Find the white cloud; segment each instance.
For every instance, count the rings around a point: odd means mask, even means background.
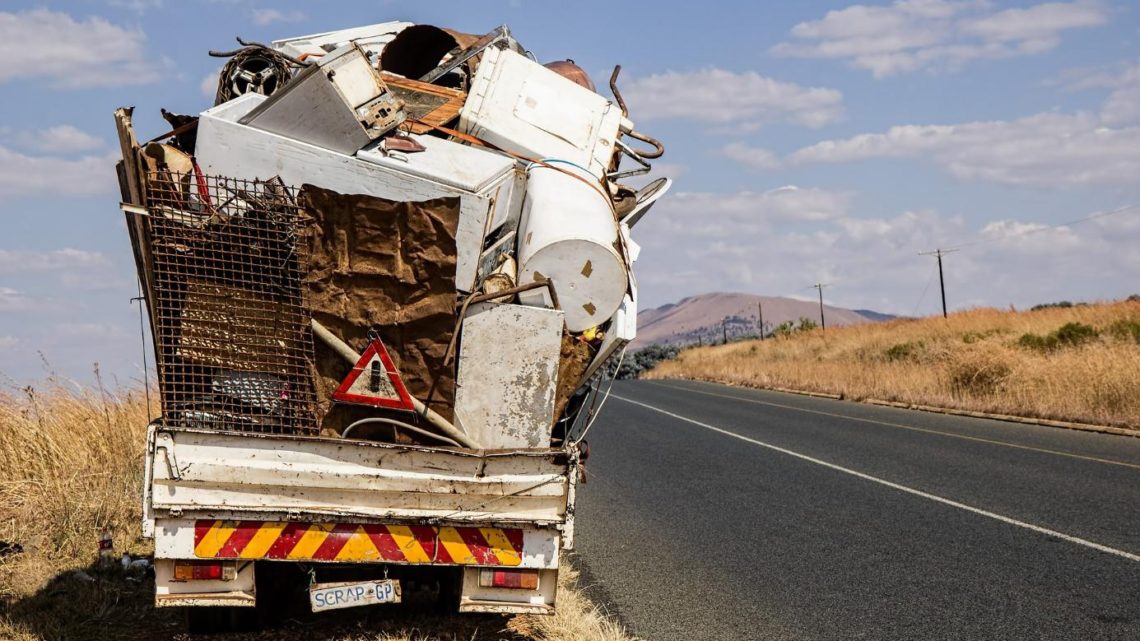
[[[25,311],[31,309],[35,306],[33,301],[22,292],[10,287],[0,286],[0,312],[4,312]]]
[[[675,181],[688,172],[688,168],[685,164],[653,161],[651,171],[647,174],[626,177],[619,182],[634,188],[639,189],[658,179],[663,177],[672,179]],[[623,170],[633,168],[633,162],[622,166]]]
[[[71,125],[59,125],[39,130],[18,132],[11,138],[21,147],[33,151],[53,153],[58,152],[74,153],[88,151],[104,146],[102,140]]]
[[[955,177],[1012,185],[1071,188],[1104,185],[1134,185],[1140,172],[1140,63],[1131,63],[1100,71],[1068,70],[1049,83],[1071,90],[1106,88],[1111,90],[1097,112],[1044,112],[1013,120],[980,121],[943,125],[905,125],[892,127],[881,133],[866,133],[843,139],[825,140],[793,152],[782,161],[791,164],[849,162],[874,158],[914,158],[933,163]],[[747,163],[748,155],[740,151],[736,158]]]
[[[1106,88],[1111,90],[1103,102],[1100,112],[1101,119],[1108,125],[1125,124],[1140,121],[1140,61],[1118,63],[1105,68],[1091,70],[1087,69],[1071,69],[1061,73],[1061,77],[1049,84],[1064,86],[1069,91]]]
[[[212,100],[216,97],[220,72],[220,67],[219,69],[211,72],[204,76],[200,83],[199,88],[202,95]]]
[[[8,274],[68,270],[88,270],[108,267],[111,263],[107,256],[101,252],[65,248],[54,250],[41,251],[27,250],[12,250],[0,249],[0,274]]]
[[[671,193],[657,205],[647,219],[654,220],[654,226],[676,234],[678,238],[705,238],[733,234],[747,235],[764,233],[777,224],[830,220],[846,215],[853,194],[810,188],[801,188],[790,185],[762,192],[742,191],[730,194],[691,192]]]
[[[1107,23],[1108,11],[1097,2],[1079,2],[1059,2],[1045,3],[1025,8],[1012,8],[987,16],[963,21],[960,26],[963,32],[979,37],[988,42],[1015,42],[1032,49],[1036,47],[1052,48],[1059,44],[1059,33],[1068,29],[1095,27]]]
[[[897,0],[889,5],[871,6],[856,4],[843,9],[828,11],[821,19],[797,24],[791,30],[792,39],[772,47],[772,52],[780,56],[847,60],[852,67],[869,71],[877,78],[919,70],[957,70],[971,61],[1038,54],[1056,48],[1064,30],[1100,26],[1107,22],[1108,10],[1096,0],[1044,3],[1024,8],[997,10],[987,1],[917,0]]]
[[[0,67],[0,82],[22,79],[43,80],[53,87],[67,89],[116,86],[148,83],[159,79],[159,65],[144,52],[145,34],[118,26],[100,17],[77,20],[70,15],[41,8],[16,12],[0,12],[0,58],[8,63]]]
[[[106,0],[109,6],[123,9],[137,13],[142,14],[149,10],[154,9],[161,8],[163,4],[163,0]]]
[[[25,154],[0,145],[0,196],[25,196],[35,194],[46,194],[71,196],[107,193],[117,189],[114,165],[118,154],[71,157],[59,157]]]
[[[52,325],[52,334],[64,338],[79,338],[101,340],[125,338],[129,336],[128,332],[124,326],[106,323],[57,323]]]
[[[823,141],[792,153],[787,160],[792,163],[846,162],[871,158],[918,158],[933,162],[956,177],[1007,184],[1052,187],[1076,187],[1110,184],[1133,184],[1140,173],[1140,127],[1109,128],[1094,114],[1042,113],[1011,121],[985,121],[948,125],[916,125],[892,127],[884,133],[863,134],[845,139]]]
[[[907,211],[888,217],[857,217],[840,208],[837,216],[816,217],[810,199],[802,200],[804,209],[796,210],[792,202],[780,215],[767,217],[768,225],[741,222],[761,217],[747,214],[764,209],[762,194],[704,193],[665,198],[633,231],[642,249],[637,266],[644,307],[678,300],[683,296],[714,290],[780,295],[806,294],[805,288],[816,281],[833,283],[826,293],[830,304],[904,314],[936,312],[938,304],[933,260],[917,252],[970,239],[971,244],[945,258],[948,300],[952,309],[973,305],[1025,306],[1054,300],[1125,296],[1138,291],[1134,275],[1140,271],[1140,217],[1123,213],[1070,226],[1050,227],[1023,216],[972,226],[959,216],[928,210]]]
[[[293,23],[300,22],[306,19],[306,15],[302,12],[298,10],[290,11],[283,11],[275,9],[253,9],[253,22],[258,25],[266,25],[279,22],[284,23]]]
[[[779,168],[782,163],[776,154],[766,149],[753,147],[740,143],[730,143],[720,150],[723,155],[754,169],[763,170]]]
[[[623,89],[634,120],[689,119],[716,125],[732,125],[735,129],[752,130],[766,124],[785,122],[811,127],[819,127],[837,120],[843,115],[842,94],[838,90],[816,87],[807,87],[766,77],[754,72],[734,72],[710,67],[702,71],[661,73],[633,80]]]

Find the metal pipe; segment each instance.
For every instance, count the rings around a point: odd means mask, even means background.
[[[465,447],[473,449],[483,449],[480,445],[446,419],[415,398],[411,398],[415,410],[420,416],[443,432],[447,436],[453,439]],[[355,367],[361,356],[346,343],[313,318],[311,325],[315,336],[332,349],[339,355]]]
[[[629,112],[625,102],[617,87],[617,79],[621,69],[621,65],[615,65],[614,69],[609,82],[610,89],[622,112],[623,116],[628,117]]]
[[[663,144],[655,138],[642,133],[630,130],[624,134],[651,145],[656,149],[652,151],[637,150],[635,153],[641,158],[646,159],[654,159],[659,158],[664,154],[665,150]],[[628,118],[629,112],[626,104],[617,86],[617,79],[621,69],[621,65],[616,65],[610,79],[609,85],[612,93],[622,112],[623,116]]]
[[[653,159],[660,158],[665,152],[664,145],[658,140],[645,134],[631,130],[624,134],[630,137],[652,145],[656,149],[653,151],[637,150],[636,152],[641,158],[648,159]]]
[[[553,283],[550,279],[544,279],[497,292],[492,292],[470,296],[464,304],[483,302],[512,296],[535,289],[546,287],[551,297],[551,303],[555,309],[561,309]]]
[[[454,446],[459,447],[459,443],[445,436],[433,433],[404,422],[393,419],[381,417],[368,417],[356,421],[352,423],[343,430],[341,434],[341,438],[348,438],[349,433],[356,427],[363,424],[368,424],[379,423],[392,425],[394,428],[399,427],[435,439],[442,441]]]
[[[527,284],[496,292],[468,296],[463,302],[457,318],[452,336],[444,355],[443,366],[448,366],[453,356],[462,322],[466,316],[469,305],[473,303],[489,301],[504,298],[511,298],[520,293],[545,286],[550,294],[552,303],[555,309],[561,309],[553,283],[549,279],[545,279]],[[427,396],[427,403],[432,401],[436,388],[436,383],[439,379],[438,374],[433,381]]]

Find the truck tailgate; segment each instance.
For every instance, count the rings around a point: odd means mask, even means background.
[[[365,521],[440,523],[517,524],[533,527],[558,526],[566,521],[573,465],[564,452],[546,450],[486,451],[475,452],[346,440],[221,432],[153,427],[148,449],[146,517],[152,526],[154,518],[254,518],[282,521],[323,517],[333,520],[348,518]]]

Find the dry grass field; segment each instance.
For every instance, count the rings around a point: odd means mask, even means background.
[[[140,495],[145,428],[149,414],[142,392],[114,394],[97,390],[76,390],[51,382],[44,388],[0,393],[0,639],[18,641],[93,639],[103,640],[186,639],[178,610],[153,608],[153,580],[115,568],[101,569],[95,566],[98,533],[105,527],[113,530],[116,553],[149,554],[148,542],[140,539]],[[359,608],[321,616],[301,616],[264,632],[216,637],[230,641],[260,639],[322,641],[445,641],[498,640],[629,641],[630,637],[575,589],[573,568],[564,566],[558,614],[551,616],[440,616],[428,605],[409,604],[392,608]]]
[[[943,407],[1140,429],[1140,301],[1134,300],[1017,312],[992,309],[974,309],[953,314],[948,318],[932,317],[800,332],[782,337],[685,350],[673,361],[664,362],[643,376],[647,378],[699,378],[749,386],[774,387],[838,394],[856,401],[869,398]]]

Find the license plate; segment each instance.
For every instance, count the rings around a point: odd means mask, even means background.
[[[365,605],[389,603],[397,603],[401,601],[400,583],[395,580],[376,580],[372,581],[316,584],[310,588],[310,599],[312,611],[317,612]]]

